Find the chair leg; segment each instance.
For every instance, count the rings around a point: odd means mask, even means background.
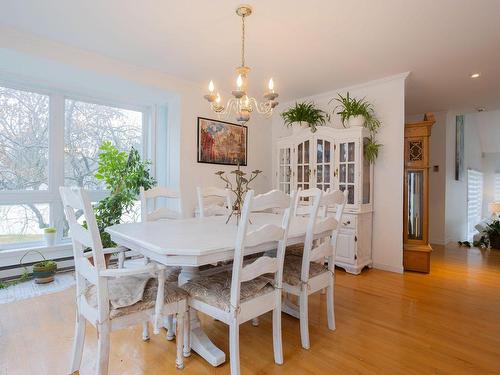
[[[308,325],[308,297],[307,290],[303,290],[300,295],[299,300],[299,305],[300,325],[301,341],[303,349],[309,349],[310,345]]]
[[[122,251],[118,253],[118,267],[119,269],[123,269],[124,267],[125,256],[125,252]]]
[[[166,319],[167,321],[167,335],[166,337],[168,341],[172,341],[173,340],[175,336],[173,319],[173,315],[168,315]]]
[[[145,320],[142,324],[142,340],[144,341],[148,341],[150,339],[149,332],[148,322],[146,321]]]
[[[188,308],[184,316],[184,346],[183,353],[184,357],[188,357],[191,355],[190,336],[190,309]]]
[[[329,282],[329,286],[327,288],[327,313],[328,327],[331,331],[336,329],[335,319],[334,302],[334,283],[333,276],[332,278]]]
[[[105,322],[97,325],[98,339],[98,347],[96,371],[96,375],[108,375],[109,356],[110,346],[110,331],[109,322]]]
[[[185,368],[184,367],[183,347],[184,341],[184,321],[185,317],[183,312],[177,314],[176,335],[176,350],[177,348],[176,357],[176,368],[181,369]]]
[[[230,357],[230,371],[231,375],[240,375],[239,350],[239,325],[237,320],[230,321],[229,327]]]
[[[71,358],[70,375],[79,370],[81,363],[83,352],[85,336],[86,321],[84,317],[78,314],[77,311],[75,326],[75,333]]]
[[[282,339],[281,310],[281,295],[280,300],[273,311],[273,341],[274,359],[276,364],[283,364],[283,358]]]

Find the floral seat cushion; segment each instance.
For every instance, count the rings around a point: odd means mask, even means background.
[[[127,284],[136,283],[138,280],[130,280],[131,278],[138,279],[142,282],[142,277],[131,276],[127,277],[113,278],[108,281],[108,290],[110,302],[110,319],[114,319],[126,315],[154,308],[155,306],[158,288],[158,280],[155,278],[147,278],[142,292],[136,302],[133,301],[138,298],[133,295],[124,297],[123,292],[127,293]],[[188,296],[186,292],[178,287],[176,282],[165,282],[164,287],[164,295],[165,293],[164,303],[167,304],[187,299]],[[97,309],[97,290],[95,285],[91,285],[85,290],[84,294],[88,304]],[[126,305],[127,299],[133,304]]]
[[[208,304],[216,307],[227,312],[231,311],[230,300],[232,271],[225,271],[212,275],[199,277],[191,280],[181,287],[188,292],[191,298],[197,299]],[[268,278],[261,276],[255,279],[242,283],[240,293],[240,302],[242,303],[248,300],[274,291],[275,290]]]
[[[297,286],[301,284],[301,280],[302,256],[290,255],[285,256],[283,275],[283,282],[293,286]],[[327,267],[323,264],[314,262],[310,262],[309,277],[310,278],[314,277],[326,272],[329,272]]]
[[[285,254],[286,256],[293,255],[297,256],[302,257],[304,247],[304,243],[298,243],[300,244],[291,245],[287,246],[286,249]]]

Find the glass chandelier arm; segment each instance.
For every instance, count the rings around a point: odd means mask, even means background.
[[[265,102],[257,102],[257,101],[254,97],[250,97],[252,98],[249,98],[250,102],[255,109],[256,109],[258,113],[270,117],[272,114],[273,109],[270,102],[269,101]]]
[[[218,115],[219,119],[227,119],[229,114],[233,112],[233,110],[237,108],[237,104],[238,100],[233,98],[231,98],[227,101],[226,105],[223,109],[219,110],[217,110],[212,104],[212,110]]]

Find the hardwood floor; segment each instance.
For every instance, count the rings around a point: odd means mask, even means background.
[[[490,374],[500,374],[500,252],[450,247],[435,247],[431,262],[431,275],[408,273],[402,275],[376,270],[366,270],[359,276],[349,275],[339,269],[337,273],[336,298],[337,331],[332,332],[327,329],[325,296],[317,294],[310,298],[310,322],[311,350],[301,350],[298,321],[285,315],[283,321],[284,365],[278,366],[273,363],[271,320],[270,314],[263,317],[259,328],[247,323],[240,328],[242,374]],[[0,306],[0,374],[67,374],[73,334],[74,316],[74,288],[63,292]],[[141,342],[141,329],[138,327],[113,333],[111,340],[110,374],[152,374],[175,373],[175,343],[166,341],[163,335],[155,336],[147,343]],[[186,362],[183,374],[229,374],[228,363],[214,369],[194,353]],[[228,353],[228,329],[224,324],[207,318],[202,321],[209,335],[219,347]],[[81,375],[93,374],[96,339],[95,330],[88,326]]]

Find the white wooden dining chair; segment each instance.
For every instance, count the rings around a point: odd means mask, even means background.
[[[141,222],[147,222],[161,220],[176,220],[182,218],[182,203],[180,193],[171,189],[164,187],[153,187],[152,189],[146,190],[142,187],[140,187],[141,215]],[[166,339],[170,341],[174,339],[176,330],[172,315],[165,317],[165,324],[167,331]],[[181,267],[166,267],[165,272],[167,282],[177,282]],[[167,203],[174,201],[174,205],[177,205],[177,210],[169,208],[164,206],[160,206],[160,198],[167,201],[162,203]],[[148,258],[144,257],[145,264],[149,262]]]
[[[231,212],[232,203],[231,198],[231,191],[228,189],[223,189],[215,187],[197,187],[197,193],[199,216],[201,218],[209,216],[225,215],[229,215]]]
[[[285,293],[285,301],[283,307],[283,311],[300,319],[301,344],[303,348],[309,349],[310,345],[308,323],[308,296],[326,288],[328,328],[335,331],[334,298],[334,263],[338,229],[344,210],[347,194],[339,190],[325,193],[318,189],[309,189],[300,192],[301,197],[306,197],[312,201],[309,207],[309,219],[302,254],[296,252],[286,253],[285,258],[283,276],[283,289]],[[298,306],[294,305],[288,298],[288,294],[298,296]],[[327,215],[331,208],[336,208],[335,217]],[[323,264],[326,257],[328,261],[327,265]]]
[[[236,237],[233,267],[231,272],[224,272],[209,276],[203,276],[191,280],[182,286],[190,294],[189,305],[193,308],[211,316],[229,325],[230,355],[230,363],[231,375],[240,374],[239,355],[239,325],[269,311],[273,311],[273,337],[274,357],[276,364],[283,364],[281,325],[281,291],[284,254],[288,233],[290,219],[293,214],[295,192],[291,197],[282,192],[275,190],[265,194],[254,197],[254,193],[251,189],[246,195]],[[266,224],[248,233],[249,218],[252,208],[258,210],[278,208],[284,210],[281,225]],[[257,258],[250,263],[243,263],[244,253],[257,253],[263,244],[276,246],[277,250],[275,257],[264,255]]]
[[[76,319],[74,343],[72,352],[70,372],[72,374],[79,370],[83,352],[86,321],[96,327],[98,335],[96,375],[108,375],[108,368],[110,345],[110,332],[119,329],[139,324],[143,324],[143,340],[149,340],[148,322],[154,323],[155,333],[158,332],[159,320],[163,314],[177,314],[177,319],[182,323],[178,325],[178,337],[184,338],[183,328],[190,323],[184,317],[187,310],[187,294],[174,283],[166,283],[163,269],[154,264],[149,264],[135,269],[110,269],[106,268],[101,239],[92,206],[87,191],[78,188],[60,187],[60,193],[69,225],[73,248],[76,282]],[[134,285],[142,280],[145,284],[144,293],[136,297],[134,303],[118,307],[113,302],[125,297],[120,293],[123,289]],[[183,368],[183,351],[184,339],[177,341],[177,352],[176,367]],[[82,210],[87,228],[78,223],[75,214],[76,210]],[[93,259],[93,264],[88,260],[91,255]],[[90,252],[83,252],[90,247]]]

